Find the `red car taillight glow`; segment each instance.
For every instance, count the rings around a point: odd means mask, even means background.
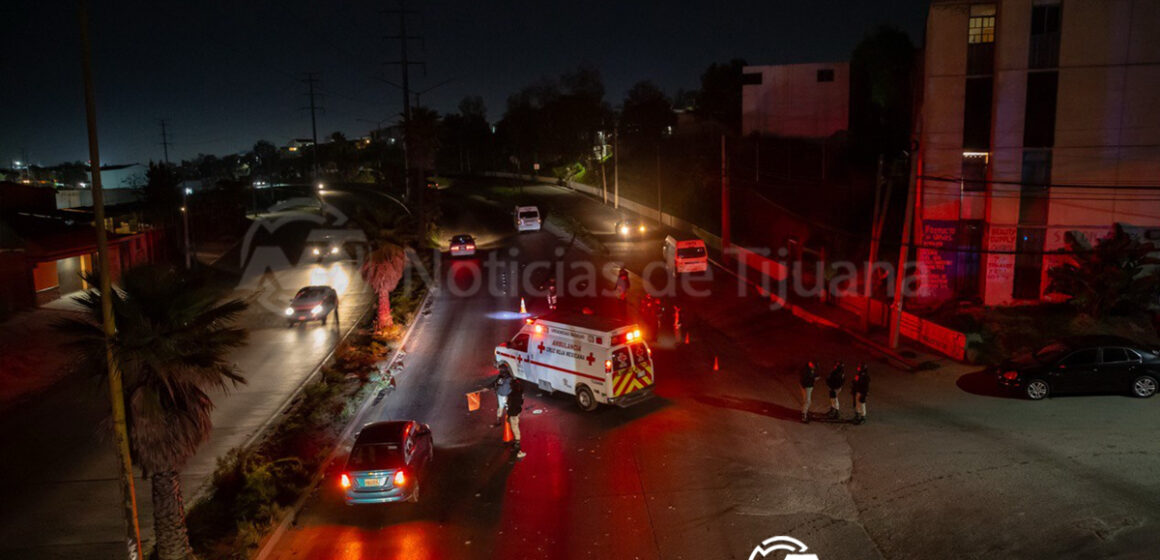
[[[340,478],[340,483],[341,487],[345,489],[350,488],[351,484],[348,474],[343,473]]]
[[[406,484],[407,479],[405,474],[403,470],[398,470],[395,474],[393,478],[393,484],[398,487],[401,487]]]
[[[1004,373],[1003,374],[1003,378],[1009,380],[1014,380],[1018,377],[1018,373],[1014,371],[1008,371]]]

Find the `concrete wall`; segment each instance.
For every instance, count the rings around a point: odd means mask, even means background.
[[[825,138],[848,128],[849,110],[849,63],[844,62],[766,66],[748,66],[743,69],[746,74],[761,74],[761,84],[743,86],[742,116],[743,134],[757,133],[767,135],[807,138]],[[835,78],[830,82],[818,82],[818,70],[832,70]]]

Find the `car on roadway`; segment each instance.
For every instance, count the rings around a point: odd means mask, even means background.
[[[334,313],[336,320],[338,316],[338,299],[336,291],[330,286],[319,285],[321,286],[306,286],[298,291],[284,312],[289,326],[293,327],[297,324],[313,320],[320,320],[323,325],[327,324],[327,319],[330,313]]]
[[[340,483],[347,505],[401,502],[405,501],[415,503],[419,502],[421,482],[425,479],[434,455],[433,439],[430,427],[414,420],[377,422],[368,424],[362,428],[357,436],[340,477]]]
[[[617,235],[621,237],[626,238],[637,236],[642,236],[650,230],[642,219],[627,216],[621,218],[616,224],[614,229]]]
[[[527,231],[540,231],[542,224],[542,219],[538,207],[534,206],[516,206],[513,213],[516,230],[520,232]]]
[[[1107,336],[1081,336],[1065,338],[1052,342],[1035,352],[1004,361],[994,371],[998,385],[1033,400],[1039,400],[1055,394],[1088,394],[1127,393],[1140,398],[1150,397],[1156,393],[1160,376],[1160,351],[1121,337]]]
[[[324,235],[317,239],[308,239],[308,250],[310,255],[318,261],[322,261],[330,259],[338,259],[343,257],[343,241],[330,234]]]
[[[470,235],[466,234],[460,234],[452,237],[449,252],[452,257],[475,256],[476,246],[474,238]]]

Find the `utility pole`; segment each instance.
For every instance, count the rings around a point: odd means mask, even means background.
[[[889,343],[891,348],[898,348],[900,343],[900,331],[903,308],[903,285],[905,281],[905,272],[912,239],[912,227],[918,169],[918,143],[913,141],[910,153],[910,171],[907,200],[904,212],[904,218],[901,239],[899,261],[894,289],[893,311],[890,318]]]
[[[178,188],[181,188],[182,204],[181,210],[182,218],[183,240],[183,249],[186,269],[189,270],[192,265],[189,217],[188,190],[178,184]],[[159,120],[162,139],[161,144],[163,148],[164,164],[164,172],[168,177],[170,172],[170,163],[168,154],[169,140],[167,132],[167,122],[164,118]]]
[[[656,176],[657,198],[658,223],[663,224],[662,195],[661,169],[660,148],[660,142],[656,146]]]
[[[168,154],[169,142],[167,132],[167,122],[164,118],[159,120],[161,131],[161,138],[162,136],[161,144],[163,148],[164,164],[169,165],[169,158]]]
[[[385,10],[386,14],[394,14],[398,16],[399,34],[385,37],[389,39],[398,39],[400,43],[400,59],[387,63],[400,66],[401,74],[401,85],[403,100],[403,110],[402,117],[403,139],[402,146],[404,165],[404,182],[407,201],[412,204],[416,203],[421,196],[422,190],[416,188],[411,173],[410,151],[411,131],[411,98],[409,68],[413,65],[422,65],[423,63],[410,60],[408,53],[408,45],[411,40],[421,39],[421,37],[407,34],[407,16],[418,12],[406,8],[406,0],[399,0],[399,8],[391,10]]]
[[[722,134],[721,139],[721,206],[721,226],[722,248],[723,252],[731,245],[730,224],[730,204],[728,159],[726,151],[726,137]]]
[[[80,27],[84,91],[94,212],[94,227],[97,239],[102,322],[106,345],[106,362],[108,370],[108,388],[112,414],[113,435],[120,469],[120,482],[123,500],[122,507],[126,529],[127,557],[131,560],[143,559],[134,483],[121,372],[113,346],[116,330],[113,312],[110,263],[101,180],[100,160],[92,66],[91,46],[88,29],[87,3],[82,0],[78,4],[78,16]]]
[[[607,205],[608,199],[608,189],[606,173],[604,153],[603,153],[605,145],[602,142],[601,149],[601,157],[600,161],[602,185],[602,201],[604,205]]]
[[[315,85],[318,81],[316,72],[308,72],[302,81],[307,84],[310,103],[309,110],[311,115],[312,137],[312,183],[316,183],[318,179],[318,160],[317,156],[319,147],[318,142],[316,119],[316,111],[323,109],[316,105]]]
[[[619,208],[619,161],[618,138],[618,126],[613,133],[614,181],[614,208]]]
[[[872,217],[871,241],[866,271],[864,278],[864,287],[865,305],[863,310],[862,323],[863,331],[868,332],[871,326],[870,319],[873,291],[874,276],[881,240],[881,233],[891,194],[891,190],[885,179],[884,172],[884,158],[880,153],[878,160],[874,206]]]

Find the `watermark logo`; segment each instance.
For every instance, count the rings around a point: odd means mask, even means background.
[[[801,541],[788,536],[777,536],[765,540],[753,550],[748,560],[768,559],[791,560],[819,560],[817,554],[807,553],[808,547]],[[779,556],[775,554],[785,551],[785,555]]]

